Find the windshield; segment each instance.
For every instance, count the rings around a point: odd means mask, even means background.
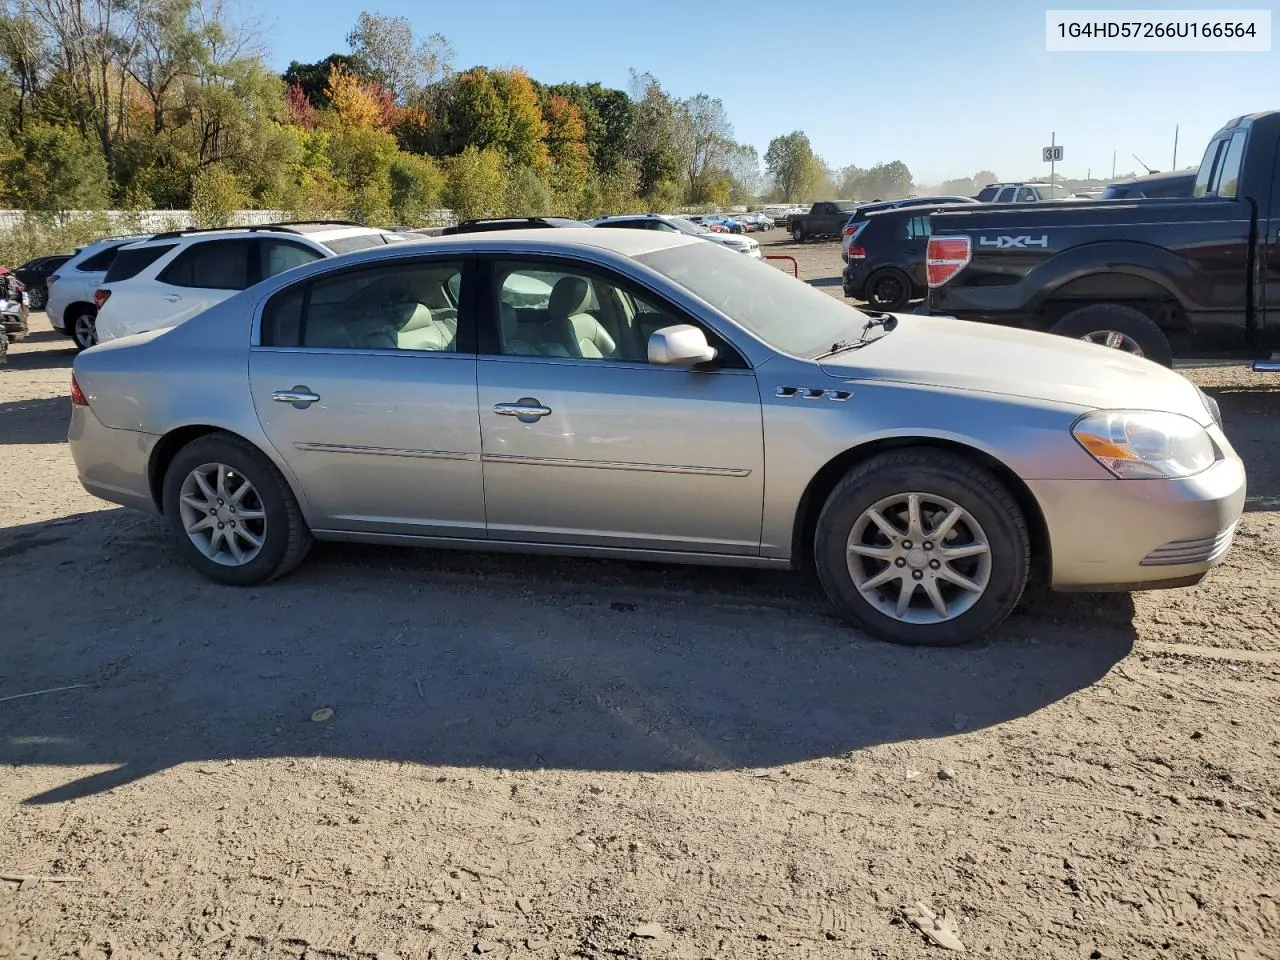
[[[728,250],[716,244],[687,244],[643,254],[636,259],[697,296],[777,351],[799,357],[812,358],[829,351],[835,342],[858,337],[868,319],[867,315],[764,262]]]
[[[683,233],[691,235],[703,235],[711,232],[704,227],[691,221],[681,217],[674,217],[665,221]]]
[[[344,254],[385,244],[382,234],[376,233],[368,233],[331,239],[322,241],[322,245],[328,248],[335,254]]]
[[[859,203],[855,201],[841,201],[834,204],[834,205],[839,212],[850,213],[858,209]]]
[[[1058,199],[1069,198],[1072,196],[1071,192],[1054,184],[1036,187],[1042,199]]]

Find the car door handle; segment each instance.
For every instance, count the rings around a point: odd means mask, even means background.
[[[293,404],[301,408],[305,407],[320,400],[320,396],[305,386],[297,386],[288,390],[279,390],[272,392],[271,397],[273,401]]]
[[[516,417],[525,422],[533,422],[552,413],[550,408],[539,403],[536,399],[528,398],[523,398],[515,403],[499,403],[494,405],[493,410],[495,414]]]

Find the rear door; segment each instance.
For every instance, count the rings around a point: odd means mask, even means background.
[[[342,533],[483,539],[485,515],[476,396],[476,362],[467,260],[458,256],[436,256],[361,265],[328,273],[281,290],[264,306],[258,338],[250,353],[250,382],[258,417],[271,443],[290,467],[304,495],[314,529]]]
[[[901,264],[911,278],[913,289],[913,297],[927,294],[926,258],[927,246],[930,233],[930,223],[928,215],[917,215],[905,219],[898,229],[902,252]]]
[[[245,289],[257,278],[257,242],[249,238],[210,240],[189,245],[160,270],[155,281],[138,285],[135,296],[139,300],[138,309],[148,311],[152,320],[151,328],[180,323],[223,301],[235,293]]]

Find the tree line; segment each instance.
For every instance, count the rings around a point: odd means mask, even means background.
[[[221,0],[0,0],[0,205],[53,215],[73,209],[191,209],[202,223],[221,225],[239,208],[283,209],[302,217],[339,212],[366,223],[419,225],[430,211],[445,206],[460,217],[555,214],[585,217],[607,212],[805,200],[827,195],[859,200],[904,195],[912,190],[911,174],[902,162],[831,170],[813,151],[802,131],[775,138],[763,160],[752,146],[738,142],[722,101],[707,94],[676,98],[651,74],[631,70],[629,90],[610,89],[598,82],[543,84],[519,68],[455,67],[453,50],[443,35],[417,36],[407,18],[361,12],[346,39],[349,48],[312,63],[293,61],[281,75],[268,68],[259,24],[233,19]]]

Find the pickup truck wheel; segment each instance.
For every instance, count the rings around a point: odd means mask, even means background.
[[[883,453],[858,465],[834,488],[821,512],[815,533],[814,555],[819,578],[832,603],[849,623],[880,639],[908,645],[949,646],[976,640],[1000,625],[1014,609],[1026,585],[1030,566],[1030,539],[1027,525],[1015,500],[997,478],[967,458],[944,450],[916,448]]]
[[[900,311],[907,306],[910,301],[911,285],[909,279],[901,271],[894,268],[882,268],[871,275],[866,283],[867,302],[876,309],[888,312]]]
[[[792,227],[792,232],[793,238],[796,243],[803,243],[805,240],[805,235],[803,227],[797,224]]]
[[[1102,303],[1081,307],[1065,315],[1051,328],[1050,332],[1083,340],[1143,357],[1167,367],[1172,367],[1172,349],[1167,336],[1154,321],[1137,309],[1121,304]]]

